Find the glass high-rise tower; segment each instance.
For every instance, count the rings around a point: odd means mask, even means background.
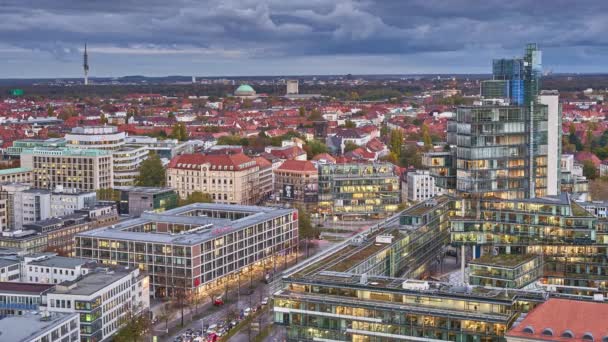
[[[508,199],[530,198],[547,195],[547,107],[538,101],[541,71],[541,53],[535,44],[528,44],[523,58],[497,59],[492,62],[493,79],[482,83],[481,91],[482,101],[479,105],[461,107],[457,109],[455,120],[448,125],[448,142],[453,146],[451,158],[455,172],[448,173],[456,176],[455,189],[457,193],[472,197],[492,197]]]

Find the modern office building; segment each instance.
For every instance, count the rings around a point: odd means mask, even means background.
[[[113,188],[113,170],[112,153],[102,150],[90,150],[63,148],[33,148],[35,149],[25,150],[21,153],[21,166],[34,169],[34,188],[55,189],[58,185],[66,189],[75,189],[93,191],[99,189]]]
[[[210,193],[215,203],[240,204],[256,204],[265,199],[270,194],[263,191],[272,191],[272,177],[263,177],[264,172],[272,172],[268,165],[260,165],[258,161],[240,153],[232,154],[199,154],[181,155],[172,159],[167,168],[167,185],[175,189],[181,198],[185,198],[194,192]]]
[[[316,207],[318,199],[318,171],[316,166],[311,161],[289,160],[285,160],[274,172],[274,193],[277,201],[284,202],[303,207],[305,207],[309,213]]]
[[[111,341],[111,337],[123,326],[127,317],[131,314],[147,313],[149,309],[149,292],[148,276],[141,275],[139,269],[108,268],[95,270],[74,281],[63,282],[57,285],[47,293],[47,308],[49,312],[76,313],[80,315],[81,342],[106,341]]]
[[[393,163],[348,163],[346,164],[331,164],[319,165],[318,169],[319,185],[319,194],[318,213],[325,216],[345,218],[384,217],[389,216],[396,211],[400,201],[399,177],[395,171]]]
[[[40,313],[28,313],[17,316],[11,316],[0,319],[0,340],[14,342],[49,342],[53,341],[72,342],[77,342],[81,341],[80,334],[80,316],[76,313],[50,313],[46,312]]]
[[[557,197],[511,200],[492,198],[472,199],[480,202],[475,208],[467,204],[471,199],[448,196],[442,196],[423,202],[288,270],[275,285],[274,323],[287,325],[287,341],[395,341],[400,340],[431,341],[504,341],[506,332],[524,318],[525,314],[550,298],[572,296],[585,301],[604,300],[608,291],[608,247],[607,224],[600,222],[571,200],[566,193]],[[473,255],[466,277],[461,281],[437,282],[424,279],[441,267],[441,255],[449,243],[455,246],[469,245]],[[465,266],[465,253],[460,253],[459,260]]]
[[[76,127],[72,129],[71,133],[66,134],[65,138],[68,147],[82,149],[105,150],[110,152],[113,156],[113,187],[133,186],[136,178],[139,174],[139,166],[148,156],[148,147],[140,145],[126,145],[127,137],[125,132],[119,132],[115,126],[89,126],[87,127]]]
[[[127,214],[133,217],[137,217],[146,211],[153,211],[160,212],[177,207],[179,203],[179,198],[176,192],[171,188],[137,187],[128,187],[120,190],[120,202],[119,209],[121,214]]]
[[[559,106],[553,95],[547,94],[543,101],[539,97],[541,65],[541,53],[535,44],[528,44],[523,58],[494,60],[493,65],[493,81],[482,83],[482,94],[491,98],[483,98],[480,105],[458,107],[455,120],[448,124],[448,141],[452,146],[452,165],[456,170],[456,180],[455,189],[458,193],[471,197],[491,197],[509,199],[540,197],[558,193],[558,163],[553,155],[550,164],[548,157],[550,143],[554,144],[552,152],[560,143]]]
[[[14,229],[15,225],[14,206],[14,202],[15,194],[27,190],[31,188],[31,184],[15,183],[6,183],[4,184],[0,184],[0,206],[5,203],[5,210],[2,211],[0,217],[6,217],[6,224],[2,228],[3,231],[7,230]]]
[[[120,222],[115,225],[80,234],[76,238],[76,256],[96,260],[105,264],[115,264],[138,268],[150,276],[150,291],[157,297],[172,296],[176,288],[188,291],[198,291],[218,284],[255,264],[273,267],[272,258],[279,255],[284,256],[296,251],[298,243],[298,219],[296,210],[250,206],[197,203],[157,213],[143,212],[140,218]]]

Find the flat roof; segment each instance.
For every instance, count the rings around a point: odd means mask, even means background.
[[[80,258],[74,258],[59,256],[55,256],[50,258],[41,260],[33,261],[28,264],[30,265],[48,267],[66,268],[70,269],[74,269],[78,266],[84,265],[85,264],[92,263],[92,260],[88,259]]]
[[[0,176],[5,175],[13,174],[18,173],[30,172],[34,170],[31,168],[19,167],[17,168],[13,168],[0,170]]]
[[[495,266],[502,267],[506,267],[513,268],[539,257],[537,255],[531,254],[506,254],[492,255],[488,254],[472,260],[468,263],[475,265]]]
[[[5,267],[20,263],[20,261],[16,260],[12,260],[4,258],[0,258],[0,267]]]
[[[76,236],[148,242],[154,242],[179,245],[195,245],[263,222],[269,220],[293,213],[295,209],[290,209],[267,207],[209,203],[196,203],[157,213],[145,212],[138,218],[123,221],[110,226],[80,233]],[[168,223],[190,225],[194,227],[206,227],[200,230],[179,234],[127,231],[131,228],[153,222],[158,223]],[[213,218],[205,216],[188,216],[187,214],[197,210],[212,210],[222,212],[232,212],[249,214],[245,217],[235,220],[220,218]]]
[[[10,316],[0,319],[0,340],[4,341],[19,342],[28,342],[33,340],[40,336],[45,334],[77,317],[79,313],[62,313],[54,312],[49,314],[49,316],[44,318],[39,314],[29,314],[17,316]]]
[[[36,294],[42,294],[55,286],[52,284],[42,284],[32,283],[10,282],[0,282],[0,293],[4,293],[27,294],[31,295]]]
[[[80,295],[86,296],[91,295],[101,290],[111,284],[121,279],[130,275],[132,270],[124,271],[126,270],[115,270],[111,271],[104,271],[88,273],[81,278],[73,281],[68,281],[61,284],[52,289],[49,293],[61,294]]]

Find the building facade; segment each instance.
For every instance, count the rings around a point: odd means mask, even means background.
[[[310,213],[311,209],[315,208],[318,200],[318,171],[316,166],[310,161],[288,160],[281,164],[274,172],[274,193],[277,201],[286,202],[291,204],[306,207]]]
[[[47,295],[48,308],[49,312],[70,313],[76,313],[80,315],[80,330],[82,342],[104,341],[111,341],[111,337],[119,330],[130,315],[145,312],[149,309],[148,277],[140,275],[139,269],[124,270],[120,269],[99,270],[89,273],[77,280],[56,285]]]
[[[276,257],[294,253],[298,244],[298,224],[297,211],[293,209],[286,209],[246,206],[197,203],[169,210],[162,213],[143,213],[140,218],[121,222],[116,225],[80,234],[76,238],[76,256],[95,260],[105,264],[116,264],[140,269],[150,276],[150,289],[155,297],[173,296],[175,289],[189,291],[200,291],[222,283],[256,264],[272,268]]]
[[[60,148],[56,149],[42,148],[36,148],[31,150],[24,150],[21,155],[21,162],[23,167],[32,168],[34,171],[34,179],[33,183],[35,188],[53,189],[60,185],[66,189],[75,189],[93,191],[99,189],[113,188],[113,173],[112,169],[113,165],[111,153],[101,150],[84,150]]]
[[[185,198],[194,192],[210,193],[215,203],[238,204],[256,204],[267,197],[261,190],[272,191],[272,183],[268,184],[273,179],[261,176],[261,169],[257,161],[241,153],[234,154],[214,154],[206,155],[200,154],[182,155],[172,159],[167,168],[167,185],[175,189],[181,198]],[[263,171],[267,171],[267,167],[263,167]]]
[[[41,314],[26,313],[25,315],[13,316],[7,317],[0,320],[0,337],[4,341],[27,342],[48,342],[52,341],[73,342],[80,342],[80,316],[75,313],[69,314],[45,312]]]
[[[333,164],[319,165],[319,196],[318,211],[320,215],[346,218],[367,217],[385,217],[395,212],[400,202],[399,178],[394,169],[393,165],[389,163],[349,163],[347,164]]]
[[[407,173],[407,201],[423,201],[439,195],[443,193],[442,189],[437,186],[435,178],[431,175],[429,171],[421,170],[418,170]]]

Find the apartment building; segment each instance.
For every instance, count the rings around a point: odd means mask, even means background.
[[[0,258],[0,282],[18,281],[21,277],[21,272],[20,261],[15,258]]]
[[[250,206],[201,203],[197,203],[157,213],[145,212],[139,218],[120,222],[115,225],[79,234],[76,238],[76,256],[95,260],[105,264],[116,264],[140,269],[150,275],[150,288],[155,297],[172,296],[176,288],[191,291],[198,291],[209,288],[237,275],[255,264],[264,264],[268,267],[273,267],[272,258],[279,255],[283,256],[296,252],[298,239],[298,219],[296,210]]]
[[[80,325],[81,341],[85,342],[102,341],[111,341],[111,337],[120,329],[125,319],[131,312],[135,314],[146,312],[149,308],[148,277],[140,274],[139,269],[117,269],[100,269],[89,273],[77,280],[56,285],[47,294],[47,308],[49,312],[71,313],[77,313],[81,316]]]
[[[231,154],[197,154],[181,155],[172,159],[167,168],[167,185],[175,189],[182,199],[196,191],[210,194],[215,203],[238,204],[256,204],[267,197],[272,189],[272,177],[267,177],[268,169],[267,165],[260,166],[260,162],[241,153]]]
[[[113,173],[112,169],[113,165],[112,156],[110,152],[102,150],[88,150],[64,148],[35,148],[30,150],[24,150],[21,154],[21,159],[22,167],[32,168],[34,171],[34,179],[33,183],[35,188],[55,189],[58,185],[66,189],[74,189],[93,191],[98,189],[113,188]]]

